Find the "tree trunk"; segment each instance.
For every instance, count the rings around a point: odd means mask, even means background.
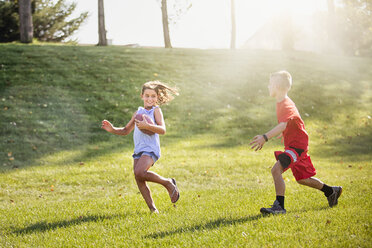
[[[334,0],[327,0],[328,10],[328,23],[327,27],[328,39],[328,44],[331,48],[334,44],[335,40],[335,11]]]
[[[281,46],[282,50],[286,51],[290,51],[294,50],[295,41],[295,37],[292,19],[292,14],[291,12],[286,10],[286,11],[281,12],[281,16],[279,23],[279,27],[283,27],[281,29]]]
[[[33,35],[33,25],[32,21],[31,4],[31,0],[19,0],[18,5],[19,3],[19,8],[20,28],[20,41],[23,43],[32,43]]]
[[[327,0],[328,9],[328,13],[330,17],[331,15],[333,18],[335,11],[334,0]]]
[[[231,0],[231,44],[230,48],[233,49],[237,48],[236,47],[236,26],[235,9],[235,0]]]
[[[161,11],[162,9],[162,18],[163,28],[164,40],[165,48],[172,48],[171,41],[170,42],[169,27],[168,21],[167,4],[167,0],[162,0]]]
[[[104,10],[104,5],[103,0],[98,0],[98,21],[99,37],[99,41],[98,45],[101,46],[107,46],[107,42],[105,25]]]

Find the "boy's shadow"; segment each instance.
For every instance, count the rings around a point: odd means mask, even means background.
[[[273,217],[275,217],[274,216],[270,214],[268,215],[258,214],[256,215],[239,218],[233,219],[223,218],[219,218],[215,220],[210,221],[204,224],[200,224],[187,227],[181,227],[176,229],[172,231],[165,231],[154,233],[144,236],[142,237],[147,238],[152,238],[154,239],[158,238],[162,238],[180,233],[191,232],[207,229],[215,229],[220,227],[238,224],[242,224],[243,223],[257,220],[262,218]],[[309,211],[320,211],[325,210],[330,208],[328,207],[318,207],[320,208],[311,209],[307,209],[287,212],[290,213],[305,213]]]
[[[91,215],[87,216],[81,216],[74,219],[58,221],[50,223],[44,221],[42,222],[38,222],[34,224],[27,226],[27,227],[14,230],[13,233],[20,234],[26,234],[36,232],[43,232],[56,229],[59,228],[67,227],[75,225],[78,225],[87,222],[99,222],[104,220],[111,219],[118,217],[120,217],[120,215],[113,215],[109,216],[99,215]]]
[[[204,224],[200,224],[187,227],[181,227],[176,229],[172,231],[165,231],[154,233],[144,236],[144,238],[163,238],[167,236],[170,236],[175,234],[188,232],[192,232],[205,229],[215,229],[220,227],[243,223],[256,220],[267,216],[260,214],[256,215],[233,219],[223,218],[219,218],[215,220],[210,221]]]

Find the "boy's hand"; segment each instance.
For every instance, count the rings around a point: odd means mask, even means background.
[[[280,139],[281,139],[282,144],[284,142],[283,133],[281,133],[275,138]]]
[[[256,148],[255,151],[260,150],[261,150],[265,142],[265,140],[263,136],[262,135],[258,135],[254,137],[252,142],[249,143],[249,145],[254,145],[250,148],[252,149]]]
[[[109,132],[112,132],[113,130],[113,126],[109,121],[105,120],[103,120],[102,123],[101,128]]]

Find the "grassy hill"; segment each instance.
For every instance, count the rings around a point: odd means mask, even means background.
[[[290,53],[242,50],[212,50],[61,46],[34,46],[7,44],[0,46],[0,172],[0,246],[32,247],[101,246],[272,246],[295,247],[312,245],[337,247],[352,246],[367,247],[371,242],[372,103],[372,59],[323,55],[295,52]],[[275,196],[270,170],[274,162],[273,150],[283,149],[280,141],[274,140],[267,143],[262,151],[256,153],[250,150],[248,144],[253,136],[263,133],[276,125],[275,100],[268,96],[267,86],[270,73],[284,68],[292,73],[294,84],[289,94],[296,103],[310,135],[310,152],[320,179],[331,185],[343,185],[344,193],[337,208],[329,209],[321,193],[296,185],[290,172],[284,173],[287,186],[287,215],[263,218],[259,214],[259,208],[271,204]],[[154,199],[161,213],[158,217],[150,215],[138,191],[133,177],[131,155],[133,148],[132,136],[122,137],[111,135],[100,129],[100,121],[107,118],[116,126],[124,126],[141,103],[139,96],[141,84],[150,80],[160,80],[179,88],[181,95],[168,105],[162,107],[167,127],[167,134],[161,138],[163,156],[152,170],[167,177],[175,177],[180,185],[181,199],[176,209],[170,204],[168,195],[162,187],[151,183]]]

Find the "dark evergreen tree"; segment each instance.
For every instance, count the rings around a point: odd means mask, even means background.
[[[82,12],[78,17],[73,19],[69,19],[76,7],[76,2],[68,3],[64,0],[58,0],[55,4],[55,1],[51,0],[34,0],[35,4],[35,13],[33,14],[34,30],[34,37],[41,41],[50,41],[59,42],[64,40],[72,35],[88,17],[88,12]]]
[[[66,0],[58,0],[57,2],[52,0],[32,0],[32,5],[33,35],[36,38],[41,41],[52,41],[57,42],[65,40],[73,34],[88,17],[88,12],[81,13],[77,18],[71,19],[69,18],[75,9],[76,7],[76,3],[66,3]],[[18,0],[0,0],[0,42],[10,42],[20,39],[19,26]]]

